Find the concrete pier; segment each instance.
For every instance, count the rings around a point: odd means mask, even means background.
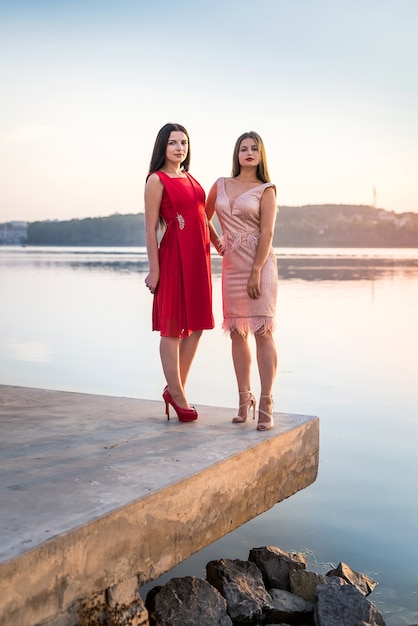
[[[315,481],[317,475],[319,451],[319,421],[317,417],[275,413],[275,428],[267,432],[257,432],[253,420],[241,425],[230,423],[235,410],[198,405],[199,421],[181,424],[173,412],[170,421],[165,419],[163,402],[5,386],[0,386],[0,626],[35,626],[41,624],[69,624],[65,617],[78,603],[134,577],[140,585],[156,579],[192,554]]]

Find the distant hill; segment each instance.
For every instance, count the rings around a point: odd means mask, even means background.
[[[418,247],[418,213],[406,213],[398,214],[369,206],[326,204],[328,205],[279,206],[273,243],[277,247]],[[31,245],[76,246],[145,246],[144,213],[125,215],[116,214],[106,217],[79,219],[64,221],[40,221],[27,224],[26,238],[20,233],[19,242]],[[0,235],[2,228],[10,234],[10,223],[0,225]],[[6,239],[0,237],[0,243],[7,243]]]
[[[274,238],[274,246],[351,247],[418,247],[418,214],[412,212],[399,214],[370,206],[358,205],[329,205],[308,205],[296,207],[283,206],[279,208]]]
[[[106,217],[75,219],[67,221],[44,221],[29,223],[27,231],[27,245],[79,246],[145,246],[144,213],[134,214],[122,215],[116,214]]]

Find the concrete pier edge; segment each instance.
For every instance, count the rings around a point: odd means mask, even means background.
[[[275,413],[275,429],[264,433],[258,432],[252,420],[242,425],[230,424],[233,409],[199,406],[199,420],[191,425],[164,419],[162,402],[16,387],[0,386],[0,481],[2,538],[0,548],[0,626],[35,626],[60,616],[60,624],[76,623],[64,617],[78,604],[135,576],[139,586],[154,580],[191,555],[315,481],[318,469],[319,449],[319,418],[310,416]]]

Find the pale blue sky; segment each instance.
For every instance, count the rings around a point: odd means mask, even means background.
[[[143,209],[143,186],[156,133],[167,120],[185,124],[191,136],[192,161],[191,171],[208,192],[216,177],[230,174],[232,149],[237,136],[247,130],[257,130],[265,141],[271,175],[278,188],[278,203],[284,205],[327,203],[371,204],[376,186],[377,206],[398,212],[418,210],[418,0],[198,0],[145,2],[129,0],[42,1],[0,0],[0,221],[71,218],[137,212]]]

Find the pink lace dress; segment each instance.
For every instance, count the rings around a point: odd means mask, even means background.
[[[222,264],[223,325],[225,331],[235,330],[241,334],[258,332],[262,333],[274,330],[278,282],[277,261],[272,247],[261,272],[261,296],[255,300],[250,298],[247,293],[247,283],[254,261],[258,239],[260,235],[260,204],[264,190],[268,187],[275,187],[273,183],[266,183],[258,185],[239,195],[232,204],[225,190],[225,179],[220,177],[217,181],[217,194],[215,208],[222,230],[222,240],[224,247],[224,253]]]

